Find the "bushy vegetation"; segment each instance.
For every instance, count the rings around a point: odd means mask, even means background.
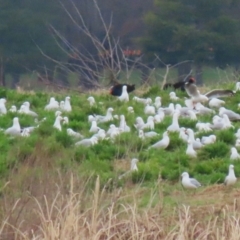
[[[144,113],[144,105],[136,102],[132,100],[133,95],[150,97],[154,100],[157,95],[162,97],[163,106],[167,106],[170,102],[169,97],[169,91],[160,91],[156,85],[140,95],[136,92],[130,94],[130,102],[126,103],[119,102],[117,98],[104,93],[93,95],[96,100],[96,105],[92,108],[87,101],[88,94],[71,94],[72,112],[62,114],[69,117],[69,125],[63,125],[62,132],[53,128],[55,117],[54,112],[48,112],[44,110],[44,106],[48,103],[51,94],[39,92],[33,94],[25,93],[18,93],[11,90],[3,89],[1,91],[7,100],[7,108],[14,104],[19,108],[24,101],[29,101],[31,104],[31,109],[39,114],[38,121],[46,117],[46,121],[40,123],[38,128],[28,137],[9,137],[0,132],[1,165],[0,170],[1,176],[7,176],[9,171],[28,159],[38,151],[40,144],[46,158],[54,158],[52,165],[60,163],[61,167],[65,170],[65,165],[69,168],[78,168],[80,172],[86,171],[96,175],[104,176],[105,181],[111,178],[118,179],[118,176],[128,170],[130,166],[130,162],[133,157],[140,159],[138,165],[139,171],[132,175],[132,183],[140,182],[138,181],[149,183],[157,181],[159,175],[165,180],[176,182],[183,171],[187,171],[192,175],[197,177],[201,180],[203,184],[218,183],[223,182],[224,176],[227,172],[229,163],[230,149],[235,144],[235,138],[234,134],[237,130],[239,123],[234,123],[236,129],[222,130],[217,130],[213,132],[217,137],[216,143],[206,146],[198,151],[198,155],[197,159],[192,159],[185,154],[187,146],[179,137],[177,133],[170,133],[170,144],[165,150],[159,149],[153,149],[147,150],[149,146],[162,138],[162,134],[171,123],[171,117],[166,116],[162,123],[155,124],[155,131],[160,135],[151,139],[142,140],[138,137],[138,133],[133,125],[137,116],[142,116],[145,122],[147,117]],[[88,115],[93,114],[100,114],[105,115],[106,109],[110,106],[114,108],[114,114],[125,114],[127,124],[131,127],[131,133],[123,133],[114,140],[102,140],[97,144],[89,148],[83,147],[75,147],[76,140],[69,136],[65,130],[69,127],[87,137],[93,136],[89,133],[90,125],[88,119]],[[11,126],[13,117],[18,115],[21,127],[36,126],[35,119],[29,115],[8,112],[7,114],[0,117],[0,126],[4,129]],[[195,130],[196,121],[189,120],[185,118],[180,118],[179,122],[181,126]],[[235,103],[240,93],[238,93],[232,98],[226,99],[226,107],[232,108],[236,109]],[[115,119],[113,121],[106,123],[99,124],[100,127],[107,130],[112,122],[117,126],[119,125],[119,120]],[[202,122],[211,121],[213,115],[199,116],[198,120]],[[53,94],[57,100],[64,100],[68,93]],[[127,107],[131,105],[134,109],[134,113],[127,113]],[[209,135],[209,133],[199,133],[198,137]],[[239,162],[235,160],[236,170],[239,169]],[[125,166],[121,170],[121,161],[125,161]],[[185,93],[177,92],[178,95],[184,97]],[[92,168],[94,162],[95,167]]]

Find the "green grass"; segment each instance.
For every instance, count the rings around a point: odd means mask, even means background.
[[[130,216],[131,209],[138,212],[133,215],[139,215],[140,230],[144,219],[148,217],[147,224],[155,220],[157,225],[164,226],[165,234],[176,228],[176,219],[183,214],[183,210],[178,211],[179,206],[191,206],[192,215],[195,222],[201,223],[215,209],[221,209],[238,195],[239,182],[232,189],[226,189],[222,184],[227,173],[229,164],[234,163],[236,176],[240,177],[240,161],[229,161],[230,149],[235,143],[234,134],[240,126],[240,122],[233,122],[236,128],[208,133],[199,133],[198,137],[213,134],[217,135],[217,142],[199,149],[197,159],[192,159],[185,154],[187,144],[178,138],[178,133],[170,133],[170,144],[165,150],[159,149],[147,150],[149,146],[159,140],[171,121],[171,117],[166,116],[163,122],[155,125],[155,130],[161,136],[142,141],[133,126],[136,116],[142,116],[146,122],[147,116],[143,116],[144,106],[133,101],[133,96],[150,97],[154,100],[157,95],[162,97],[163,106],[169,106],[169,91],[161,91],[158,86],[154,86],[141,92],[136,91],[130,94],[130,102],[122,104],[114,97],[105,92],[90,93],[96,98],[97,106],[91,108],[88,104],[87,99],[90,94],[78,94],[74,92],[62,92],[58,93],[38,91],[34,93],[25,92],[19,93],[15,91],[6,89],[0,89],[1,96],[6,97],[8,110],[13,104],[19,108],[24,101],[28,100],[31,104],[31,109],[39,114],[39,119],[48,118],[28,137],[13,137],[6,136],[0,130],[0,198],[3,210],[0,211],[1,220],[5,220],[9,215],[11,209],[12,218],[8,221],[15,227],[24,221],[29,229],[29,223],[39,225],[38,219],[32,210],[36,208],[32,201],[35,199],[41,202],[36,206],[47,210],[45,204],[59,196],[60,200],[53,203],[52,209],[64,211],[70,205],[65,198],[69,196],[70,200],[74,201],[81,195],[81,200],[75,204],[81,209],[77,212],[75,207],[64,215],[63,219],[75,213],[77,218],[72,222],[78,223],[80,215],[84,220],[81,227],[86,225],[86,219],[93,219],[97,215],[101,227],[103,222],[99,217],[103,215],[109,229],[111,210],[111,205],[116,207],[112,221],[119,220],[125,221],[124,217],[129,218],[129,223],[136,219]],[[114,142],[106,139],[89,148],[83,147],[75,147],[74,143],[77,141],[67,135],[66,129],[70,127],[87,137],[92,135],[89,131],[90,125],[87,121],[89,114],[106,114],[106,109],[110,106],[114,108],[114,114],[125,114],[127,124],[131,127],[131,133],[124,133],[117,137]],[[59,101],[64,99],[67,95],[71,96],[73,112],[62,114],[69,117],[69,126],[63,126],[61,133],[52,127],[55,119],[54,112],[44,112],[44,107],[48,102],[51,95]],[[4,129],[11,126],[13,117],[18,115],[21,127],[36,125],[34,118],[21,114],[9,113],[0,117],[0,127]],[[182,188],[180,183],[182,171],[188,171],[190,175],[199,180],[204,185],[193,194],[189,191]],[[139,158],[138,171],[129,174],[119,180],[118,177],[129,170],[131,158]],[[237,93],[234,97],[226,99],[226,107],[238,112],[237,106],[240,93]],[[179,119],[180,126],[195,128],[196,122],[183,118]],[[48,229],[49,224],[44,225],[51,220],[56,220],[57,215],[53,215],[43,220],[42,224]],[[199,117],[200,122],[212,121],[212,115]],[[135,114],[127,114],[127,108],[130,104],[134,108]],[[233,87],[234,83],[226,81],[222,88]],[[98,126],[107,130],[111,123],[103,123]],[[177,90],[177,95],[183,98],[187,95]],[[21,200],[15,210],[13,206],[17,199]],[[100,180],[100,189],[96,188],[98,176]],[[111,122],[118,126],[119,121],[115,120]],[[151,232],[151,228],[146,224],[146,229]],[[122,237],[122,239],[128,239],[130,235]],[[154,239],[165,239],[159,236]],[[226,190],[230,190],[230,194],[226,194]],[[154,220],[156,216],[162,219]],[[209,226],[208,218],[205,223]],[[217,211],[214,216],[219,217]],[[97,102],[103,102],[102,106]],[[136,229],[137,223],[132,229]],[[56,194],[61,191],[60,195]],[[9,186],[5,187],[9,182]]]
[[[95,176],[100,175],[106,181],[110,178],[116,178],[127,169],[116,169],[112,162],[124,159],[129,167],[131,158],[135,157],[139,159],[139,171],[132,174],[131,181],[135,183],[143,182],[147,183],[155,182],[158,178],[160,174],[164,180],[174,183],[178,181],[182,171],[189,171],[192,176],[196,176],[205,184],[215,183],[216,182],[221,183],[228,169],[230,150],[231,146],[235,143],[234,133],[240,125],[238,122],[234,123],[235,129],[212,132],[217,135],[217,142],[198,151],[198,158],[193,160],[185,154],[186,148],[186,143],[179,139],[176,133],[170,134],[170,145],[166,150],[152,149],[148,151],[148,147],[160,139],[163,133],[171,122],[171,117],[166,116],[163,122],[155,125],[155,130],[161,136],[143,141],[137,137],[138,134],[133,125],[137,116],[143,116],[145,122],[148,117],[143,114],[144,106],[133,101],[132,98],[137,93],[130,93],[130,103],[120,103],[115,97],[111,96],[107,93],[97,94],[91,93],[95,98],[97,102],[103,102],[103,105],[98,104],[94,107],[89,106],[87,100],[88,94],[64,93],[50,93],[39,91],[32,93],[27,92],[19,93],[12,90],[4,89],[0,89],[1,96],[7,98],[7,109],[13,104],[19,108],[24,101],[28,100],[31,104],[31,109],[35,111],[39,114],[39,119],[48,118],[33,132],[29,138],[11,138],[6,136],[0,131],[0,148],[1,152],[0,167],[0,176],[7,176],[12,167],[16,167],[37,152],[40,144],[45,153],[45,157],[54,158],[53,165],[58,164],[62,169],[73,168],[77,168],[81,172],[92,172]],[[106,114],[106,109],[110,106],[114,108],[114,114],[125,114],[127,123],[131,128],[131,133],[124,133],[117,137],[114,142],[107,140],[101,141],[96,145],[90,148],[74,147],[76,141],[67,135],[66,130],[68,127],[80,132],[86,137],[90,137],[89,129],[90,125],[87,120],[89,114]],[[69,126],[63,126],[62,132],[59,132],[52,127],[55,119],[54,113],[44,111],[44,106],[48,103],[50,96],[54,96],[59,101],[64,99],[67,95],[71,95],[71,101],[73,108],[73,112],[66,114],[69,118]],[[11,126],[13,116],[19,116],[21,127],[26,127],[32,125],[36,125],[33,118],[29,116],[10,113],[0,117],[0,127],[4,129]],[[228,76],[232,75],[230,69],[224,70],[204,68],[204,78],[209,79],[217,79],[226,81],[224,86],[235,85],[228,81]],[[161,96],[163,106],[168,106],[169,102],[169,97],[168,95],[171,90],[161,91],[158,86],[153,86],[141,94],[137,94],[141,97],[150,97],[154,100],[156,96]],[[237,105],[240,93],[237,93],[234,97],[226,99],[226,107],[237,111]],[[180,118],[179,122],[181,126],[192,128],[196,131],[196,121],[192,121],[184,118]],[[211,121],[212,116],[200,116],[198,120],[202,122]],[[134,107],[135,114],[127,114],[127,108],[130,105]],[[177,95],[183,99],[187,94],[177,90]],[[98,125],[106,130],[111,123],[104,123]],[[240,163],[236,160],[236,172],[240,174]],[[134,77],[139,78],[139,73],[133,73]],[[112,123],[118,125],[119,121],[115,119]],[[163,74],[164,69],[158,69],[159,73]],[[176,73],[171,73],[170,77],[174,76]],[[77,78],[74,74],[71,78]],[[183,104],[182,99],[179,103]],[[200,137],[205,134],[199,134]]]

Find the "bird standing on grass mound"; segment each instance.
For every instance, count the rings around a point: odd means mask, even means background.
[[[239,160],[240,158],[240,156],[236,148],[234,147],[231,148],[231,152],[230,159],[233,160]]]
[[[228,174],[225,179],[224,184],[227,186],[234,185],[236,183],[237,179],[234,172],[234,165],[230,164],[232,165],[229,165],[229,170]]]
[[[1,98],[0,101],[0,115],[8,113],[7,112],[7,110],[5,105],[6,103],[6,99],[5,98]]]
[[[124,102],[128,102],[129,100],[129,96],[127,91],[127,87],[125,84],[122,88],[122,94],[117,98],[121,101]]]
[[[112,113],[114,110],[113,108],[109,107],[107,110],[106,114],[105,116],[99,115],[95,115],[94,113],[94,118],[96,119],[97,123],[102,123],[110,121],[114,120],[113,119]]]
[[[60,131],[62,130],[61,123],[61,122],[63,119],[60,115],[56,117],[53,127]]]
[[[191,141],[192,140],[188,140],[188,145],[186,150],[186,154],[191,157],[196,158],[197,156],[197,152],[193,149],[193,145]]]
[[[183,172],[181,176],[182,176],[182,184],[184,188],[193,189],[198,189],[196,188],[201,187],[201,185],[196,179],[192,178],[190,178],[188,173],[187,172]]]
[[[90,107],[94,106],[96,104],[95,100],[93,96],[89,96],[87,99],[87,100],[89,103]]]
[[[51,97],[49,102],[45,107],[44,109],[48,111],[52,110],[56,110],[59,109],[59,102],[54,99],[56,98],[52,97]]]
[[[69,128],[67,130],[67,134],[72,137],[77,138],[83,138],[84,136],[79,133],[74,131],[73,129]]]
[[[219,110],[219,116],[220,116],[222,117],[225,113],[231,121],[235,121],[238,120],[239,122],[240,118],[240,114],[237,113],[231,110],[227,109],[223,107],[220,107]]]
[[[136,171],[138,171],[138,169],[137,165],[138,159],[134,158],[131,160],[131,163],[130,170],[126,172],[118,177],[119,181],[121,179],[130,173]]]
[[[127,87],[127,92],[129,93],[135,90],[135,84],[132,85],[126,84],[117,84],[113,86],[110,89],[110,94],[114,96],[118,96],[118,97],[122,95],[122,90],[124,85]]]
[[[65,99],[63,109],[65,112],[71,112],[72,110],[71,103],[70,102],[70,98],[68,95]]]
[[[180,115],[180,111],[179,110],[175,110],[175,111],[172,118],[172,124],[168,126],[167,130],[171,132],[179,132],[180,130],[179,124],[178,121]]]
[[[14,136],[19,136],[21,133],[21,128],[20,126],[18,117],[14,117],[13,119],[13,123],[12,127],[9,128],[5,130],[5,134],[11,135]]]
[[[82,140],[75,143],[75,146],[82,146],[89,147],[94,145],[98,143],[98,138],[95,136],[90,137],[92,138],[87,138]]]
[[[24,111],[25,114],[35,117],[38,117],[38,114],[30,110],[30,103],[27,101],[22,104],[25,106]]]
[[[169,136],[168,135],[168,131],[167,131],[163,133],[163,138],[159,141],[154,144],[148,148],[148,150],[152,148],[160,148],[165,149],[169,146],[170,140]]]

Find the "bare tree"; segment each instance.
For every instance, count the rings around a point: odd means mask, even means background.
[[[95,88],[117,83],[122,73],[124,72],[126,77],[125,82],[128,82],[134,69],[143,67],[144,63],[142,63],[142,56],[140,52],[135,58],[130,58],[126,55],[126,51],[121,47],[119,38],[113,36],[112,31],[112,16],[107,24],[105,20],[104,20],[100,9],[96,0],[88,0],[92,1],[92,5],[95,9],[94,14],[99,21],[100,28],[98,33],[92,31],[82,13],[81,13],[73,0],[69,0],[71,4],[71,9],[74,11],[70,11],[68,6],[61,2],[60,3],[65,12],[70,19],[75,29],[81,33],[84,39],[76,46],[68,41],[67,37],[52,25],[50,26],[54,35],[56,43],[67,56],[68,60],[67,62],[60,62],[54,59],[51,59],[43,50],[39,48],[42,54],[56,63],[61,72],[74,72],[79,74],[79,86],[86,88]]]

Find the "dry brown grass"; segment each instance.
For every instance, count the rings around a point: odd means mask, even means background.
[[[109,189],[107,184],[103,187],[99,178],[94,180],[94,187],[88,187],[93,180],[91,175],[85,180],[73,170],[66,172],[52,167],[51,162],[55,159],[47,159],[39,161],[32,157],[13,172],[7,183],[1,190],[1,213],[0,239],[20,239],[44,239],[48,240],[63,239],[149,239],[183,240],[202,239],[223,239],[234,240],[240,239],[240,232],[239,223],[240,219],[239,208],[239,201],[232,199],[239,199],[240,192],[236,189],[226,189],[219,185],[215,185],[202,189],[195,193],[178,189],[173,190],[169,197],[164,189],[168,187],[164,182],[159,181],[154,188],[150,189],[143,186],[133,185],[129,179],[124,188]],[[174,199],[175,204],[164,204],[165,199]],[[141,206],[141,199],[148,197],[147,205]],[[157,202],[153,204],[157,197]]]

